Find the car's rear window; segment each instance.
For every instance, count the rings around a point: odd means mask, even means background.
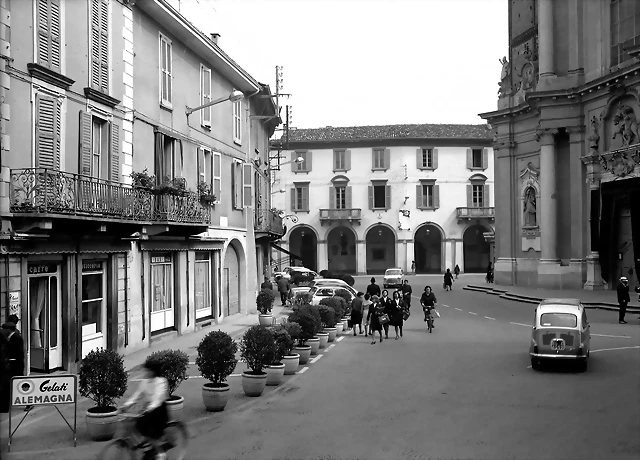
[[[333,296],[333,291],[332,289],[322,288],[320,290],[319,288],[315,294],[316,296],[320,296],[327,297]]]
[[[543,327],[577,327],[577,316],[573,314],[567,313],[545,313],[541,315],[540,324]]]
[[[389,275],[400,275],[402,273],[401,270],[387,270],[386,274]]]

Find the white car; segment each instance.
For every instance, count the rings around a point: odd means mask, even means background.
[[[356,290],[345,282],[346,281],[335,279],[316,279],[310,283],[310,288],[317,287],[329,287],[333,286],[342,288],[347,290],[356,297],[358,291]]]
[[[322,299],[327,298],[334,296],[337,291],[343,290],[347,292],[351,297],[351,301],[355,298],[355,294],[350,291],[342,286],[316,286],[312,288],[309,292],[312,297],[311,305],[319,305]]]
[[[304,267],[297,267],[285,267],[284,271],[278,272],[274,272],[274,277],[282,276],[283,278],[291,280],[292,276],[292,273],[309,274],[314,278],[318,278],[320,276],[315,271],[308,269]]]
[[[386,270],[384,276],[383,281],[383,285],[385,289],[391,287],[399,288],[403,285],[404,279],[404,274],[402,268],[392,268]]]

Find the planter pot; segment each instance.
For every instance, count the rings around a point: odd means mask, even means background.
[[[259,375],[250,374],[246,372],[243,372],[242,377],[242,384],[243,390],[246,396],[255,397],[261,396],[264,391],[266,385],[267,375],[266,371]]]
[[[180,396],[172,395],[166,402],[169,420],[180,420],[181,418],[184,406],[184,397]]]
[[[320,332],[316,334],[319,339],[320,339],[319,348],[322,349],[326,348],[328,342],[329,334],[328,332]]]
[[[284,371],[284,375],[292,375],[296,373],[300,363],[300,354],[296,353],[292,353],[291,355],[287,355],[283,357]],[[310,352],[310,346],[309,348],[309,354]],[[308,361],[308,356],[307,359]]]
[[[344,324],[341,321],[336,324],[336,326],[337,334],[341,334],[343,332],[344,328]]]
[[[267,314],[259,314],[259,325],[264,326],[271,326],[272,324],[273,317],[271,313]]]
[[[225,383],[216,386],[212,383],[205,383],[202,388],[202,397],[206,410],[212,412],[219,412],[224,410],[229,398],[229,385]]]
[[[330,328],[325,328],[324,330],[327,334],[328,332],[328,342],[334,342],[336,338],[337,334],[337,329],[336,327],[332,327]]]
[[[104,441],[112,439],[116,432],[119,421],[118,410],[114,407],[109,407],[100,409],[96,407],[92,407],[86,413],[87,430],[91,439],[95,441]]]
[[[349,320],[345,318],[344,318],[341,320],[343,325],[343,331],[347,331],[348,329],[348,322]]]
[[[299,364],[305,364],[309,361],[311,352],[311,346],[309,345],[305,345],[301,346],[297,346],[293,347],[292,351],[297,354],[299,354]]]
[[[320,342],[320,338],[316,337],[313,337],[307,341],[307,343],[311,348],[311,355],[317,355],[317,354],[319,350]]]
[[[266,369],[267,374],[266,385],[269,386],[276,386],[282,384],[284,381],[285,364],[279,364],[277,365],[269,365]]]

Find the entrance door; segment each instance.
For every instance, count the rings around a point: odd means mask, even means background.
[[[83,358],[93,350],[100,348],[107,348],[106,320],[107,316],[105,262],[103,261],[83,261],[82,266],[82,356]]]
[[[239,290],[239,275],[240,271],[238,254],[235,248],[230,245],[227,249],[225,255],[224,263],[227,286],[227,309],[226,314],[227,316],[240,313]]]
[[[29,308],[30,350],[30,368],[36,371],[48,372],[62,367],[62,331],[61,298],[59,286],[59,269],[57,264],[47,264],[29,267],[30,272],[41,273],[36,275],[30,275],[28,279],[29,290],[28,301]]]
[[[175,327],[174,326],[175,322],[173,288],[173,265],[171,255],[151,256],[151,301],[150,324],[152,333]]]
[[[628,277],[633,281],[635,268],[634,252],[631,219],[631,212],[627,202],[623,202],[620,211],[618,225],[618,244],[616,258],[616,264],[614,274],[616,279],[622,276]]]

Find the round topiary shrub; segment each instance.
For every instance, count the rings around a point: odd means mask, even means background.
[[[275,296],[272,290],[268,289],[262,289],[258,294],[256,300],[256,304],[257,308],[260,313],[265,315],[270,313],[272,309],[275,300]]]
[[[180,350],[162,350],[153,353],[146,358],[147,363],[153,361],[160,363],[161,375],[167,379],[170,397],[172,397],[175,391],[183,381],[187,380],[187,371],[189,363],[189,359],[187,354]]]
[[[92,351],[82,359],[78,375],[78,383],[80,395],[94,401],[96,406],[89,411],[96,413],[106,413],[115,411],[115,401],[123,396],[127,389],[127,374],[124,367],[123,357],[114,350],[101,348]]]
[[[289,335],[292,340],[290,348],[286,352],[285,356],[290,355],[295,342],[299,341],[300,336],[302,332],[302,329],[299,323],[288,321],[284,321],[281,326]]]
[[[226,386],[226,379],[232,374],[236,367],[237,363],[236,355],[238,348],[238,344],[232,339],[230,335],[219,330],[210,332],[202,339],[197,348],[197,353],[196,364],[202,377],[212,383],[206,385],[217,388]]]
[[[255,375],[264,375],[263,369],[272,363],[276,352],[276,346],[273,333],[270,329],[260,326],[252,326],[245,332],[240,343],[240,348],[241,356],[251,370],[249,373]]]
[[[312,300],[312,295],[308,292],[300,292],[295,295],[294,301],[294,305],[297,305],[310,304]]]
[[[343,299],[345,303],[344,310],[343,314],[348,312],[351,308],[352,296],[348,290],[344,289],[339,289],[335,291],[334,297],[339,297]]]
[[[314,337],[316,332],[316,320],[312,314],[301,305],[301,306],[288,316],[288,323],[297,323],[300,327],[300,332],[297,338],[298,344],[300,346],[304,346],[308,340]]]
[[[293,347],[294,343],[293,339],[288,332],[286,326],[281,326],[274,329],[273,333],[275,344],[275,351],[273,360],[270,364],[277,365],[282,364],[282,360],[284,356],[289,355]]]
[[[355,283],[355,281],[354,277],[348,274],[342,274],[340,279],[341,279],[346,282],[349,286],[353,287]]]
[[[331,278],[331,272],[327,270],[323,270],[319,272],[319,274],[322,278],[329,279]]]
[[[331,328],[335,327],[336,321],[336,313],[333,307],[322,303],[323,301],[329,299],[323,299],[320,304],[319,311],[321,318],[321,320],[324,325],[324,327]]]

